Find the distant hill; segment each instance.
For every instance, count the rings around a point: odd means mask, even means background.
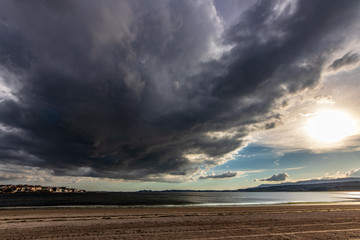
[[[264,184],[257,187],[235,190],[242,192],[263,192],[286,191],[360,191],[360,178],[341,178],[339,179],[317,180],[301,181],[292,183],[270,184]]]
[[[284,192],[315,191],[360,191],[360,178],[340,178],[336,179],[310,180],[304,181],[292,182],[288,182],[276,184],[263,184],[256,187],[248,188],[244,189],[230,190],[164,190],[160,191],[142,190],[138,192],[277,192],[281,191]]]

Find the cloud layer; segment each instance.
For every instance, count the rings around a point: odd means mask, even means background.
[[[238,174],[235,172],[230,172],[230,171],[225,173],[219,174],[217,174],[205,176],[201,176],[200,179],[208,179],[215,178],[213,179],[222,178],[231,178],[236,176]]]
[[[275,174],[268,178],[262,179],[259,181],[285,181],[289,176],[289,174],[287,173],[278,173],[280,174]]]
[[[94,1],[38,1],[3,1],[0,11],[0,85],[2,90],[0,108],[0,162],[51,170],[54,175],[65,176],[81,176],[163,181],[195,174],[199,169],[213,166],[222,163],[245,144],[247,136],[255,129],[268,129],[276,126],[275,121],[282,117],[275,111],[283,106],[282,101],[287,96],[314,87],[319,83],[323,69],[329,58],[342,43],[341,33],[354,24],[360,1],[300,1],[296,4],[285,4],[281,1],[260,1],[243,14],[238,22],[225,30],[212,2],[208,1]]]

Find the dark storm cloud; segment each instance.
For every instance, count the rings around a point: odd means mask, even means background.
[[[224,155],[241,147],[253,124],[262,123],[269,127],[276,118],[277,100],[289,94],[313,87],[318,83],[326,58],[342,41],[338,34],[354,22],[354,17],[358,11],[358,1],[299,1],[295,9],[289,7],[280,13],[274,1],[260,1],[243,14],[239,22],[223,33],[210,2],[194,1],[39,1],[2,1],[0,12],[0,54],[1,76],[5,85],[11,86],[14,97],[0,102],[0,162],[50,169],[55,175],[85,176],[148,180],[155,176],[185,176],[194,172],[202,165],[215,165],[223,160]],[[219,43],[232,45],[232,49],[218,58],[213,58]],[[195,155],[205,155],[202,160],[191,159]]]
[[[278,173],[280,174],[275,174],[272,176],[268,178],[262,179],[259,181],[284,181],[290,176],[286,173]]]
[[[200,179],[207,179],[216,178],[214,179],[221,178],[231,178],[236,176],[238,174],[235,172],[230,172],[230,171],[225,173],[213,175],[203,176],[201,176]]]
[[[344,56],[340,58],[335,60],[329,67],[330,68],[334,70],[337,70],[344,66],[351,65],[357,63],[360,59],[359,54],[355,53],[348,52],[348,53],[344,55]]]

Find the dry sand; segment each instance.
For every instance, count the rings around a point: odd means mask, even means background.
[[[306,206],[292,205],[290,206],[243,207],[194,207],[154,208],[130,208],[66,209],[46,209],[0,210],[0,239],[173,239],[304,239],[360,239],[360,205],[316,205]]]

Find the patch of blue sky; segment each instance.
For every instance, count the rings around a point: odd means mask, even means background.
[[[299,175],[298,178],[304,178],[312,176],[321,176],[321,174],[326,174],[345,173],[352,169],[356,169],[360,167],[360,151],[342,152],[315,153],[308,151],[302,151],[298,152],[292,152],[284,154],[278,161],[280,167],[285,169],[287,168],[300,167],[300,166],[305,167],[298,171]]]
[[[254,144],[251,144],[246,147],[240,151],[239,151],[234,160],[231,160],[225,163],[214,168],[214,170],[231,170],[236,171],[247,170],[270,169],[274,168],[278,168],[277,161],[281,155],[278,149],[272,148],[267,147]]]
[[[344,152],[335,151],[323,153],[317,153],[305,150],[304,151],[284,152],[280,149],[272,148],[254,144],[250,144],[239,152],[234,160],[229,161],[212,169],[213,172],[236,171],[240,171],[263,170],[262,173],[253,173],[250,175],[254,176],[269,175],[269,173],[275,174],[281,172],[286,172],[290,173],[291,179],[303,179],[335,175],[339,173],[343,174],[352,169],[360,168],[360,151],[342,151]]]

